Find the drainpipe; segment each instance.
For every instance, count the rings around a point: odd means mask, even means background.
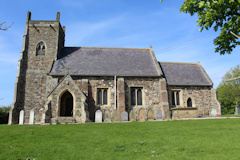
[[[114,109],[116,109],[116,74],[114,77]]]

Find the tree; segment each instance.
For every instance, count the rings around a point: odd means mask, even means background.
[[[225,114],[230,113],[234,113],[236,102],[240,103],[240,79],[237,79],[233,81],[226,81],[226,80],[235,78],[240,76],[240,67],[239,65],[234,68],[231,68],[223,77],[221,82],[217,88],[217,90],[218,100],[221,102],[222,106],[222,113]]]
[[[8,122],[9,111],[11,107],[12,106],[2,106],[4,107],[0,107],[0,124],[7,124]]]
[[[7,22],[0,22],[0,30],[4,30],[5,31],[9,29],[13,24],[13,23],[9,26],[4,26],[6,27],[2,28],[2,25]]]
[[[220,29],[221,31],[219,36],[214,39],[214,45],[216,45],[215,52],[220,52],[220,55],[224,55],[226,53],[231,54],[232,50],[238,45],[240,45],[240,42],[236,39],[239,39],[237,37],[231,34],[231,32],[235,33],[236,35],[240,35],[240,0],[185,0],[184,4],[180,7],[180,11],[186,13],[190,13],[191,17],[192,16],[197,13],[198,17],[198,18],[197,22],[200,27],[200,32],[204,29],[209,30],[212,26],[214,30],[214,31],[218,31]]]

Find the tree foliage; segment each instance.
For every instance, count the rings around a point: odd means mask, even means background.
[[[2,106],[4,107],[0,107],[0,124],[7,124],[8,123],[8,119],[9,113],[11,107],[9,106]]]
[[[231,31],[236,34],[240,36],[240,0],[185,0],[184,4],[180,7],[180,11],[186,13],[190,13],[191,16],[197,14],[198,18],[197,22],[201,32],[204,29],[209,30],[212,26],[216,32],[220,29],[220,35],[214,39],[214,45],[216,45],[215,52],[220,52],[221,55],[224,55],[226,53],[231,54],[232,50],[238,45],[240,45],[240,42],[236,39],[238,38],[230,33]]]
[[[238,77],[240,76],[240,67],[239,65],[234,68],[232,68],[223,76],[222,80],[217,89],[218,99],[221,103],[222,105],[222,112],[223,114],[234,113],[235,109],[236,102],[238,102],[240,105],[240,79],[234,80],[235,81],[226,82],[227,79]]]

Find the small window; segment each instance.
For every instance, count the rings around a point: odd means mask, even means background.
[[[177,101],[177,105],[180,105],[179,96],[179,92],[177,92],[176,95]]]
[[[176,93],[172,92],[172,105],[175,105],[175,94]]]
[[[188,98],[187,102],[187,106],[190,107],[192,107],[192,102],[191,98]]]
[[[136,105],[136,98],[134,97],[136,97],[135,93],[135,89],[131,89],[131,105]]]
[[[142,88],[131,88],[131,105],[142,105]]]
[[[104,93],[103,96],[103,104],[107,104],[107,90],[106,89],[102,92]]]
[[[46,47],[44,42],[42,41],[38,43],[36,47],[36,55],[38,56],[45,55],[45,53]]]
[[[171,94],[172,98],[171,96],[172,100],[172,106],[179,105],[180,105],[180,94],[179,96],[180,92],[179,94],[180,91],[172,91],[172,96]]]
[[[143,90],[139,89],[137,91],[137,103],[138,105],[142,105],[142,91]]]
[[[99,89],[98,92],[98,104],[102,104],[102,90]]]
[[[104,105],[102,104],[106,105],[108,100],[108,96],[107,89],[98,89],[97,93],[98,99],[97,97],[98,101],[97,104],[102,105]]]

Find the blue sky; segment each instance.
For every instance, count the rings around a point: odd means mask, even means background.
[[[17,65],[22,47],[22,40],[28,10],[32,12],[32,20],[56,20],[56,12],[61,12],[60,21],[62,26],[66,26],[66,33],[65,46],[69,46],[78,47],[82,46],[87,47],[119,47],[142,48],[148,48],[151,44],[158,61],[171,62],[200,62],[214,83],[214,88],[216,88],[220,82],[223,75],[231,68],[239,65],[240,53],[240,46],[236,47],[232,54],[222,56],[214,52],[213,40],[218,34],[212,30],[200,32],[196,22],[198,17],[183,13],[180,13],[179,9],[184,0],[164,0],[161,4],[159,0],[49,0],[34,1],[32,0],[20,0],[22,1],[10,0],[6,1],[0,0],[1,4],[0,15],[0,22],[6,21],[6,26],[14,22],[13,26],[7,31],[0,31],[0,106],[5,105],[9,105],[13,102],[14,87],[17,71]]]

